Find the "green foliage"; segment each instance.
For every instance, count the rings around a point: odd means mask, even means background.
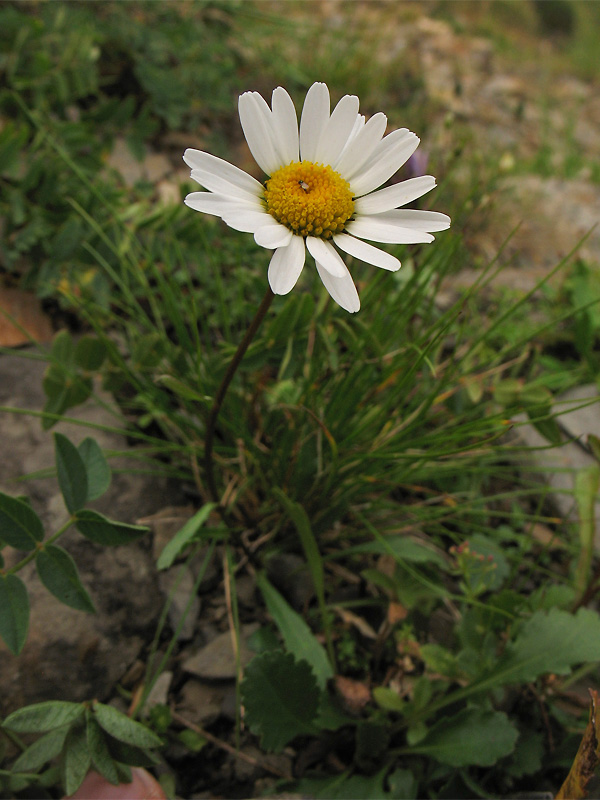
[[[256,656],[247,667],[242,685],[242,696],[246,712],[246,721],[251,730],[261,738],[261,744],[266,750],[279,752],[295,737],[302,734],[313,734],[319,731],[314,722],[318,711],[320,694],[317,682],[309,664],[305,661],[297,661],[292,654],[279,651],[272,651]]]
[[[300,615],[295,612],[285,600],[269,582],[264,575],[258,575],[257,584],[263,596],[268,610],[275,622],[283,638],[287,650],[299,661],[305,661],[310,665],[320,688],[324,688],[325,684],[334,674],[325,650],[312,633],[309,627]]]
[[[495,764],[499,759],[513,752],[519,733],[504,713],[479,709],[466,709],[451,717],[443,717],[431,728],[420,742],[412,747],[413,752],[431,756],[441,763],[457,767],[473,765],[490,767]]]
[[[350,320],[330,303],[308,264],[291,296],[276,299],[227,393],[215,433],[216,499],[207,496],[204,454],[207,417],[230,359],[264,292],[268,256],[248,238],[178,206],[162,206],[143,182],[129,188],[105,163],[117,135],[140,160],[149,144],[177,150],[182,129],[194,145],[228,157],[237,152],[234,96],[243,89],[283,84],[299,95],[313,78],[330,80],[334,93],[366,92],[367,112],[387,105],[378,98],[388,93],[402,125],[440,115],[426,106],[422,78],[395,60],[381,66],[352,24],[332,31],[317,18],[285,20],[253,4],[136,5],[134,15],[117,3],[73,7],[59,3],[0,7],[0,213],[5,221],[0,249],[1,269],[76,317],[83,336],[57,332],[47,354],[43,426],[49,428],[102,385],[120,404],[123,433],[143,445],[149,466],[199,490],[198,510],[160,553],[159,569],[226,538],[230,555],[239,547],[252,562],[270,623],[250,642],[260,654],[248,666],[241,689],[246,723],[269,751],[321,736],[347,768],[337,775],[299,778],[293,789],[315,797],[398,798],[507,795],[552,781],[578,721],[561,702],[577,667],[591,672],[600,658],[598,613],[576,606],[597,592],[592,513],[597,493],[597,470],[581,472],[574,493],[582,521],[575,534],[557,518],[522,449],[506,436],[512,416],[522,412],[552,445],[564,441],[554,407],[557,392],[597,377],[600,322],[596,272],[579,260],[559,293],[545,283],[522,299],[478,301],[495,267],[482,268],[475,285],[450,307],[444,298],[449,277],[467,259],[471,201],[455,200],[460,224],[429,248],[395,248],[404,268],[392,276],[347,260],[361,291],[362,312]],[[0,543],[25,553],[15,566],[0,553],[0,636],[15,655],[27,642],[28,592],[17,572],[34,559],[42,584],[63,603],[88,612],[94,608],[70,555],[55,542],[71,525],[97,546],[126,546],[147,529],[111,520],[86,505],[107,491],[112,473],[93,438],[75,445],[59,432],[55,437],[57,479],[69,517],[60,530],[48,533],[28,501],[0,493]],[[153,766],[161,738],[106,704],[50,703],[19,710],[5,721],[6,731],[42,734],[14,761],[13,773],[34,772],[51,787],[59,768],[64,791],[74,792],[90,765],[113,784],[130,776],[129,766]],[[149,713],[155,729],[198,754],[207,742],[199,734],[171,730],[170,713]],[[272,556],[297,558],[297,575],[264,577]],[[449,174],[451,158],[436,150],[437,127],[428,156]],[[461,146],[451,125],[439,133],[449,153]],[[553,171],[552,151],[541,146],[537,167]],[[464,194],[484,195],[479,174]],[[161,661],[167,664],[176,646],[176,632]],[[15,773],[10,792],[28,784]],[[587,442],[597,456],[600,448],[592,433]],[[288,584],[305,582],[295,597]]]
[[[36,772],[55,759],[59,762],[62,782],[65,792],[70,795],[78,789],[92,764],[114,786],[126,779],[129,766],[148,765],[157,763],[149,749],[161,746],[162,740],[147,727],[129,718],[114,708],[97,702],[79,704],[60,701],[49,701],[19,709],[8,716],[0,727],[16,733],[41,733],[45,734],[27,747],[13,765],[13,772]]]
[[[101,496],[110,486],[111,473],[103,453],[95,440],[87,437],[76,447],[64,434],[54,433],[57,478],[65,505],[70,514],[65,524],[46,540],[42,521],[27,500],[0,493],[0,550],[6,545],[27,552],[27,556],[0,575],[0,636],[14,655],[18,655],[26,642],[29,620],[29,603],[26,584],[15,574],[34,558],[38,575],[43,585],[62,603],[78,610],[94,613],[95,609],[89,594],[81,582],[75,561],[67,551],[54,543],[73,523],[85,537],[102,544],[119,545],[132,542],[148,530],[142,526],[113,522],[98,512],[84,508],[85,504]],[[69,339],[63,338],[62,342],[68,351],[71,345]],[[75,761],[71,767],[77,775]],[[73,742],[80,742],[76,736]]]
[[[15,575],[10,574],[0,576],[0,636],[14,655],[18,655],[25,643],[27,635],[29,620],[29,602],[26,587],[22,580]]]

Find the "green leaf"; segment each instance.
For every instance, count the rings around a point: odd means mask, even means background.
[[[111,471],[100,447],[94,439],[87,437],[77,447],[78,452],[85,466],[88,485],[86,502],[94,500],[103,495],[110,485],[111,479]]]
[[[0,636],[14,655],[19,655],[26,641],[29,621],[29,601],[26,587],[22,580],[13,574],[0,577]]]
[[[121,764],[136,767],[149,767],[154,766],[159,763],[159,759],[146,749],[138,747],[122,742],[111,736],[106,735],[106,741],[110,755],[117,762],[116,766],[118,770]]]
[[[399,535],[382,537],[378,540],[342,549],[332,557],[338,558],[345,557],[350,554],[361,553],[391,554],[402,560],[414,563],[433,563],[443,568],[447,567],[446,562],[439,552],[406,536]]]
[[[84,714],[85,709],[82,704],[63,701],[48,701],[20,708],[8,716],[2,725],[18,733],[43,733],[72,723]]]
[[[88,509],[82,509],[77,513],[75,523],[78,530],[88,539],[105,546],[114,546],[128,544],[148,532],[148,528],[144,526],[126,524],[111,521],[98,512]]]
[[[297,661],[292,654],[279,651],[271,651],[255,657],[247,667],[241,687],[242,697],[245,708],[245,720],[251,731],[261,737],[261,746],[268,751],[280,752],[287,743],[300,734],[316,734],[319,730],[314,722],[318,711],[320,692],[314,675],[307,661]]]
[[[54,437],[55,441],[56,461],[59,485],[68,511],[72,514],[80,510],[87,500],[88,484],[85,465],[76,447],[63,435],[55,432]]]
[[[480,766],[492,766],[501,758],[510,754],[514,749],[519,733],[504,713],[476,708],[466,708],[451,717],[444,717],[430,729],[422,740],[411,748],[413,752],[429,756],[444,764],[456,767],[473,765]]]
[[[67,735],[70,728],[70,724],[66,724],[47,733],[27,748],[19,757],[14,764],[12,768],[14,772],[36,772],[46,763],[57,756],[62,750]]]
[[[55,545],[47,545],[36,554],[36,567],[41,581],[48,590],[61,602],[73,608],[95,614],[95,608],[89,595],[81,583],[76,565],[71,556],[63,549]]]
[[[396,712],[400,712],[404,710],[406,702],[396,691],[384,686],[375,687],[372,692],[373,698],[379,707],[387,711]]]
[[[37,543],[43,540],[44,532],[42,521],[28,503],[22,500],[0,492],[0,539],[7,544],[19,550],[31,550],[35,548]]]
[[[546,673],[567,674],[575,664],[594,662],[600,660],[600,618],[597,612],[581,607],[575,615],[554,607],[548,612],[538,611],[521,627],[514,641],[508,644],[506,650],[491,673],[477,683],[493,683],[499,685],[511,683],[527,683]]]
[[[104,733],[97,721],[92,714],[88,714],[86,732],[88,748],[93,765],[101,775],[113,785],[119,784],[119,776],[114,762],[109,751]]]
[[[291,500],[281,489],[274,488],[272,492],[283,506],[286,512],[293,522],[299,536],[305,553],[317,596],[322,603],[324,596],[324,573],[321,555],[313,533],[308,516],[300,504]]]
[[[116,739],[127,744],[142,748],[162,746],[162,740],[145,726],[131,719],[111,706],[96,702],[93,705],[93,712],[98,723],[104,730]]]
[[[69,368],[74,366],[74,348],[72,336],[65,328],[56,334],[53,339],[50,352],[52,361]]]
[[[84,335],[78,341],[75,347],[74,356],[76,364],[83,369],[89,371],[94,371],[99,369],[103,362],[106,356],[106,346],[102,340],[92,335]]]
[[[320,688],[324,688],[327,682],[334,674],[325,650],[315,637],[303,618],[295,612],[271,584],[263,574],[258,574],[256,580],[268,609],[284,640],[287,650],[293,654],[298,661],[305,660],[312,668]]]
[[[179,554],[196,535],[202,527],[217,504],[213,502],[209,502],[196,512],[183,526],[167,544],[162,551],[157,561],[157,566],[159,570],[165,569],[171,566]]]
[[[346,772],[333,777],[321,778],[303,778],[295,782],[293,786],[294,791],[302,796],[326,800],[371,800],[379,800],[389,797],[384,788],[384,780],[387,768],[372,776],[350,775]],[[405,795],[396,795],[401,798]]]
[[[85,728],[81,724],[70,728],[66,738],[62,766],[62,774],[64,787],[67,795],[70,796],[77,790],[83,781],[91,765],[91,759],[87,743]]]

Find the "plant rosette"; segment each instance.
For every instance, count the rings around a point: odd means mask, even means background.
[[[314,83],[307,92],[299,124],[293,100],[281,86],[273,91],[271,109],[259,92],[246,92],[239,97],[239,114],[244,135],[254,159],[268,177],[263,184],[240,169],[208,153],[188,148],[182,157],[191,169],[191,177],[208,191],[194,192],[186,196],[185,203],[194,210],[220,217],[229,227],[253,234],[257,245],[274,251],[267,274],[272,293],[285,296],[294,287],[304,267],[307,250],[313,256],[319,276],[333,300],[350,313],[360,310],[358,291],[339,250],[362,261],[393,272],[402,266],[397,257],[363,240],[395,245],[433,242],[432,232],[449,228],[451,218],[439,212],[399,208],[429,192],[436,184],[434,176],[423,175],[380,189],[414,153],[421,140],[405,127],[385,135],[388,118],[380,111],[367,120],[359,111],[359,97],[344,95],[331,113],[329,89],[324,83]]]

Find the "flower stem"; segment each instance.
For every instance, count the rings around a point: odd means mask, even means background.
[[[213,459],[213,445],[216,422],[227,390],[243,357],[266,314],[272,302],[274,295],[269,286],[256,313],[228,367],[217,392],[207,420],[204,453],[205,475],[206,483],[212,499],[216,502],[220,502],[214,478]]]

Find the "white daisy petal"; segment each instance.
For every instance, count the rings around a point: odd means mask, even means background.
[[[241,125],[250,150],[256,162],[268,176],[281,165],[281,159],[273,144],[270,127],[265,116],[264,110],[259,103],[253,93],[247,92],[240,96],[238,105]]]
[[[398,210],[392,210],[379,215],[377,218],[385,219],[402,226],[410,227],[416,230],[423,231],[433,232],[445,230],[450,226],[450,217],[439,212],[409,209],[400,209]]]
[[[223,220],[231,227],[236,230],[250,233],[254,233],[265,225],[265,217],[268,216],[267,211],[257,211],[251,208],[244,208],[239,207],[227,209],[221,214]]]
[[[401,262],[394,256],[352,236],[345,234],[338,234],[333,237],[335,243],[340,249],[362,261],[390,271],[397,271],[401,266]]]
[[[359,98],[353,95],[347,95],[342,98],[334,109],[322,132],[315,156],[316,161],[323,164],[332,164],[337,160],[353,131],[358,116]]]
[[[420,140],[415,134],[408,131],[395,131],[383,139],[373,153],[367,165],[349,180],[355,197],[359,197],[372,191],[384,183],[404,164],[417,148]]]
[[[224,213],[232,213],[236,211],[254,211],[253,205],[209,192],[194,192],[187,195],[184,201],[186,205],[195,210],[222,217]]]
[[[355,211],[359,214],[376,214],[395,209],[420,197],[435,187],[436,183],[434,176],[419,176],[355,199]]]
[[[315,161],[317,149],[322,132],[329,119],[330,102],[329,91],[325,83],[314,83],[307,92],[302,112],[299,131],[300,157],[303,160]]]
[[[206,189],[220,195],[257,205],[261,205],[261,200],[255,193],[251,193],[246,191],[235,184],[219,176],[207,172],[201,169],[192,169],[190,177]]]
[[[360,308],[360,300],[355,285],[349,272],[346,267],[343,277],[335,277],[322,265],[318,262],[316,262],[317,271],[326,289],[335,302],[347,311],[351,313],[357,312]]]
[[[382,215],[363,216],[352,222],[346,226],[347,233],[358,238],[385,243],[407,244],[422,243],[429,243],[435,239],[431,234],[394,223],[393,221],[382,219]]]
[[[278,248],[272,256],[268,271],[268,279],[270,287],[275,294],[282,295],[289,293],[296,283],[303,269],[306,251],[302,237],[293,236],[288,246]]]
[[[272,114],[273,124],[277,138],[278,150],[282,159],[282,165],[299,160],[299,137],[296,111],[291,97],[281,86],[274,90],[272,97]]]
[[[208,153],[190,148],[184,152],[183,158],[186,164],[193,170],[202,170],[206,173],[222,179],[238,187],[246,193],[258,196],[262,193],[263,187],[256,179],[237,167],[219,158]]]
[[[317,261],[334,277],[343,277],[347,269],[343,261],[333,246],[324,240],[316,237],[306,237],[306,247],[313,257]]]
[[[293,232],[270,217],[271,221],[267,224],[255,231],[254,238],[257,244],[267,249],[274,249],[288,246],[293,236]]]
[[[380,142],[385,132],[387,124],[387,117],[382,113],[377,113],[358,129],[354,130],[340,156],[332,166],[347,180],[358,172],[371,155]]]

